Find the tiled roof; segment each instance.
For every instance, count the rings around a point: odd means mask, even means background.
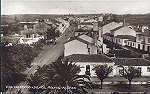
[[[128,66],[150,66],[150,61],[147,60],[142,58],[113,58],[113,59],[115,63],[115,65],[119,65]]]
[[[89,43],[93,43],[94,38],[93,40],[93,38],[89,36],[84,34],[84,35],[79,36],[79,38],[80,38],[89,42]]]
[[[70,38],[66,43],[70,42],[74,40],[77,40],[83,43],[87,44],[94,45],[94,44],[88,41],[78,37],[81,37],[79,36],[85,35],[87,35],[83,33],[83,34],[73,37]]]
[[[121,28],[125,26],[120,26],[111,30],[113,32],[120,29]]]
[[[129,35],[118,35],[114,38],[126,39],[128,39],[132,41],[136,41],[136,37]]]
[[[108,57],[104,55],[92,55],[78,54],[72,54],[74,55],[67,56],[63,59],[66,60],[74,62],[92,62],[90,63],[95,62],[107,63],[111,63],[114,61]]]
[[[104,33],[106,34],[102,34],[108,36],[112,37],[114,36],[109,33]]]
[[[116,32],[124,32],[125,33],[124,36],[125,34],[128,35],[131,33],[127,34],[126,33],[127,31],[133,33],[131,32],[136,32],[136,31],[126,26],[123,27],[115,31]],[[135,36],[137,35],[132,35]]]
[[[103,26],[104,29],[111,30],[116,28],[122,26],[121,24],[114,22],[112,22]]]

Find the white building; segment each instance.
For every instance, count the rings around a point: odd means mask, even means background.
[[[79,74],[82,75],[83,75],[87,74],[91,76],[91,77],[96,76],[95,71],[92,69],[97,65],[105,65],[112,66],[113,68],[114,64],[113,60],[112,60],[108,57],[104,55],[92,55],[78,54],[74,54],[66,57],[64,58],[66,59],[70,62],[76,62],[77,65],[79,65],[81,70]],[[113,76],[115,72],[116,71],[112,71],[109,76]]]
[[[80,35],[82,36],[73,37],[68,40],[64,45],[65,47],[64,52],[64,56],[68,56],[74,54],[97,54],[97,47],[95,46],[92,38],[86,35]]]
[[[122,46],[124,46],[128,45],[127,42],[127,41],[131,41],[135,42],[136,41],[136,37],[129,35],[116,35],[118,36],[114,37],[114,41],[113,42]],[[131,44],[131,46],[135,46],[135,44]],[[130,44],[129,43],[129,45],[130,45]]]
[[[141,72],[141,74],[139,75],[144,76],[150,76],[150,61],[142,58],[113,58],[113,59],[115,63],[114,71],[115,70],[114,72],[116,73],[113,73],[117,76],[121,76],[121,71],[123,71],[123,68],[133,67],[138,68]]]
[[[111,34],[114,36],[123,35],[128,35],[136,37],[136,31],[132,29],[127,26],[122,26],[124,27],[116,28],[111,30]]]

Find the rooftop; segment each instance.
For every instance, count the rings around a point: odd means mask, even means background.
[[[108,57],[104,55],[95,55],[97,54],[92,55],[78,54],[72,54],[74,55],[67,56],[63,59],[66,60],[74,62],[92,62],[90,63],[95,62],[107,63],[111,63],[114,61]]]
[[[114,29],[123,25],[115,22],[112,22],[103,26],[103,29],[110,30]]]
[[[83,22],[79,23],[79,25],[93,25],[93,23],[91,22]]]
[[[118,35],[114,38],[126,39],[128,39],[132,41],[136,41],[136,37],[129,35]]]
[[[113,59],[115,63],[115,65],[119,65],[130,66],[150,66],[150,61],[143,58],[113,58]]]
[[[129,34],[126,33],[127,32],[127,31],[132,33],[130,35],[131,35],[132,34],[134,36],[136,36],[136,33],[134,35],[132,32],[136,32],[135,30],[132,29],[127,26],[125,26],[121,28],[115,31],[115,32],[119,32],[120,31],[125,33],[126,34],[123,35],[127,34],[125,35],[129,35]]]

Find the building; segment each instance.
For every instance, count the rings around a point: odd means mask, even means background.
[[[68,56],[74,54],[97,54],[97,47],[95,46],[93,38],[92,38],[87,35],[83,35],[85,34],[79,36],[73,37],[71,37],[64,45],[65,47],[64,52],[64,56]]]
[[[123,35],[128,35],[136,37],[136,31],[132,29],[127,26],[121,26],[117,28],[111,30],[111,34],[114,36]]]
[[[114,37],[114,41],[113,42],[122,46],[131,45],[131,46],[135,46],[135,43],[134,42],[136,41],[136,37],[129,35],[118,35]],[[128,45],[127,40],[128,42],[131,41],[132,41],[132,44],[130,43]]]
[[[99,55],[93,55],[79,54],[74,54],[70,55],[64,58],[70,62],[76,62],[77,65],[79,65],[81,70],[79,74],[81,75],[85,75],[86,74],[92,76],[90,77],[96,76],[95,71],[92,69],[97,65],[105,65],[107,64],[109,66],[114,66],[114,64],[113,60],[106,56],[101,54]],[[108,76],[113,76],[114,74],[114,70],[113,72]]]
[[[104,25],[102,28],[103,31],[102,34],[109,33],[111,32],[111,30],[116,28],[122,26],[122,23],[111,22],[111,23]]]
[[[150,52],[150,30],[144,30],[146,31],[142,32],[141,33],[136,35],[136,49],[142,50],[148,52]]]
[[[122,72],[124,68],[133,67],[138,68],[140,71],[140,75],[143,76],[150,76],[150,61],[147,60],[142,58],[113,58],[113,59],[115,63],[114,72],[115,76],[121,76],[121,72]]]
[[[82,22],[78,24],[78,29],[91,30],[93,29],[93,23],[89,22]]]

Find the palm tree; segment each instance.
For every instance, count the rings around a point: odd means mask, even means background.
[[[43,69],[41,68],[39,72],[35,74],[37,75],[38,74],[39,79],[43,78],[43,80],[39,81],[38,85],[42,85],[44,84],[46,88],[46,89],[41,92],[41,94],[47,94],[49,91],[49,93],[60,94],[64,94],[69,93],[69,94],[74,92],[75,94],[75,92],[79,94],[82,92],[82,93],[86,91],[85,90],[84,87],[87,82],[87,81],[91,80],[89,78],[89,76],[83,75],[78,75],[78,74],[80,71],[80,67],[76,65],[76,64],[72,62],[68,62],[67,60],[63,62],[61,59],[59,59],[55,62],[54,62],[46,67],[45,67],[44,71],[40,72]],[[37,84],[37,80],[36,82],[35,84]],[[33,86],[34,83],[32,83]],[[34,81],[33,79],[32,82]],[[29,83],[31,83],[30,81]],[[83,79],[84,78],[86,79]],[[57,89],[54,89],[55,88]]]

